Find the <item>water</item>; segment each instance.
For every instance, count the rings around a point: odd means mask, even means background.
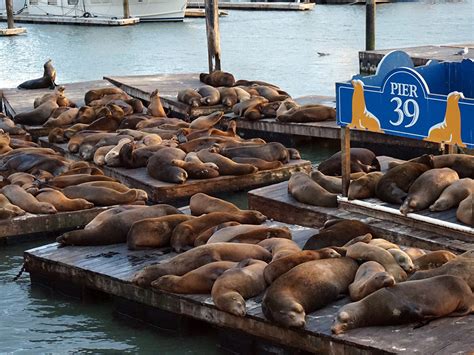
[[[229,16],[220,20],[222,46],[223,68],[236,74],[237,78],[259,79],[277,83],[295,96],[310,94],[334,95],[334,81],[345,80],[358,71],[357,51],[364,48],[364,6],[323,6],[317,5],[313,12],[231,12]],[[13,87],[25,80],[41,75],[42,65],[47,58],[52,58],[58,72],[58,83],[98,79],[105,75],[118,75],[206,71],[207,65],[205,22],[201,19],[192,19],[184,23],[148,24],[123,28],[104,28],[25,24],[29,34],[14,38],[0,38],[0,87]],[[216,352],[217,337],[207,332],[181,337],[134,325],[115,318],[110,303],[84,304],[37,287],[31,288],[28,277],[24,276],[17,282],[11,281],[21,267],[23,250],[44,244],[42,241],[0,248],[0,352],[25,354],[77,352],[84,353],[108,353],[211,354]],[[472,1],[404,3],[377,6],[377,48],[388,48],[419,45],[474,42],[474,7]],[[310,143],[298,146],[304,158],[316,163],[334,153],[333,149]],[[222,195],[242,207],[246,206],[245,193]],[[320,58],[317,52],[330,53]]]

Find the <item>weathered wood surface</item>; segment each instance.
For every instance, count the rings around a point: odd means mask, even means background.
[[[195,117],[202,115],[206,115],[219,110],[227,112],[231,110],[221,105],[193,107],[178,101],[177,96],[178,92],[184,89],[191,88],[195,89],[206,84],[200,82],[198,73],[184,73],[180,74],[168,74],[148,75],[126,76],[107,76],[103,78],[123,90],[127,93],[132,96],[146,101],[150,101],[150,94],[158,88],[163,106],[184,118]]]
[[[474,59],[474,51],[472,50],[465,56],[455,55],[459,50],[467,46],[469,49],[474,49],[474,44],[454,44],[456,45],[430,46],[422,46],[388,49],[368,51],[359,51],[359,60],[360,72],[363,73],[375,74],[376,68],[381,59],[388,53],[394,50],[401,50],[406,52],[412,59],[415,66],[425,65],[429,60],[448,61],[460,61],[464,58],[469,58]]]
[[[253,190],[248,193],[248,198],[249,208],[259,210],[270,218],[283,222],[318,228],[323,226],[324,222],[330,219],[355,219],[370,224],[374,230],[382,235],[387,239],[396,243],[433,250],[442,249],[447,249],[457,252],[463,252],[474,248],[474,238],[471,240],[460,240],[433,232],[428,232],[412,226],[397,223],[391,220],[385,220],[361,213],[353,212],[340,208],[330,208],[307,205],[296,201],[292,196],[288,194],[288,182],[284,182]]]
[[[339,336],[332,335],[330,329],[334,317],[340,307],[349,302],[347,298],[335,302],[322,309],[307,315],[307,326],[303,329],[289,329],[283,328],[265,319],[261,307],[261,295],[247,301],[247,317],[237,317],[219,310],[214,306],[210,295],[181,295],[159,292],[138,287],[129,283],[130,278],[145,266],[158,262],[163,262],[175,255],[168,250],[129,251],[125,244],[94,247],[68,247],[58,248],[58,244],[54,243],[26,251],[24,255],[26,269],[33,279],[53,280],[57,283],[72,282],[85,289],[92,289],[142,304],[204,321],[220,327],[230,328],[277,343],[316,353],[333,354],[348,353],[352,354],[427,353],[444,353],[444,349],[449,349],[449,353],[471,351],[473,346],[472,342],[467,335],[474,333],[474,316],[456,317],[436,320],[422,327],[413,330],[413,325],[362,328],[353,330]],[[293,238],[299,245],[303,245],[308,238],[316,232],[315,230],[293,225],[288,227],[292,230]],[[280,224],[275,222],[266,222],[270,224]]]
[[[28,213],[23,216],[16,217],[12,219],[8,219],[0,220],[0,241],[13,240],[17,237],[32,234],[54,232],[69,230],[84,226],[92,220],[98,214],[109,208],[110,207],[95,207],[93,208],[84,210],[67,212],[59,212],[55,214],[34,214]]]
[[[225,192],[244,190],[277,182],[288,180],[292,173],[300,171],[311,172],[311,162],[304,160],[291,160],[288,164],[284,164],[282,167],[270,170],[261,171],[251,174],[238,176],[230,175],[209,179],[189,179],[183,184],[176,184],[159,181],[149,176],[145,168],[131,169],[102,166],[100,167],[106,175],[114,178],[127,186],[141,189],[147,192],[149,199],[153,202],[159,203],[168,202],[184,198],[190,197],[196,193],[201,192],[209,194],[215,194]],[[42,137],[39,141],[43,147],[49,147],[59,152],[67,158],[74,160],[80,160],[78,156],[67,151],[67,144],[52,144],[48,142],[46,137]]]
[[[15,88],[10,88],[8,89],[3,89],[3,98],[6,114],[12,117],[19,113],[33,110],[33,105],[35,98],[39,97],[45,94],[53,92],[49,89],[22,90]],[[93,89],[113,86],[108,81],[102,80],[95,80],[93,81],[88,81],[75,83],[59,84],[65,87],[65,95],[80,107],[84,105],[84,96],[86,92]],[[36,141],[38,137],[47,136],[53,127],[21,125],[27,132],[31,134],[34,140]]]

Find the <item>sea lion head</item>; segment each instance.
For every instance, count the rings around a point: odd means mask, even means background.
[[[52,214],[57,213],[57,211],[55,207],[51,204],[46,202],[40,202],[39,204],[41,212],[42,213],[48,214]]]
[[[342,333],[350,329],[354,328],[353,321],[349,310],[347,306],[346,306],[344,306],[338,313],[331,328],[332,332],[337,335]]]
[[[235,292],[229,292],[219,296],[219,300],[221,304],[224,302],[226,311],[237,316],[242,317],[246,316],[246,305],[245,301],[239,293]]]
[[[143,269],[134,275],[130,281],[135,284],[142,287],[147,287],[155,280],[162,276],[161,273],[156,270],[151,269],[149,266]]]
[[[370,180],[364,176],[362,176],[362,177],[356,180],[351,181],[349,186],[348,197],[350,200],[355,199],[361,199],[370,197],[370,190],[369,186],[370,184]]]
[[[376,290],[385,287],[390,287],[394,285],[395,281],[394,277],[387,272],[383,271],[384,272],[379,272],[374,275],[372,279],[374,283],[375,287],[374,289]]]
[[[267,238],[280,238],[291,239],[291,232],[288,227],[282,227],[280,228],[275,228],[271,229],[269,233]]]
[[[301,328],[305,326],[305,312],[301,304],[294,301],[290,301],[287,307],[282,307],[279,311],[273,314],[275,321],[287,327],[294,327]]]
[[[151,287],[158,290],[170,292],[175,292],[175,286],[180,279],[180,277],[173,275],[165,275],[152,282],[151,283]]]
[[[137,195],[136,199],[139,200],[146,201],[148,199],[148,195],[147,194],[144,190],[138,189],[134,189],[135,192],[136,190],[136,195]]]
[[[416,201],[413,200],[413,198],[407,198],[404,202],[400,208],[400,212],[404,215],[406,215],[409,213],[414,211],[416,207]]]
[[[319,250],[318,251],[321,256],[321,259],[326,258],[338,258],[342,255],[332,248],[323,248]]]
[[[199,107],[201,103],[200,100],[200,98],[196,98],[194,97],[189,100],[189,104],[193,107]]]

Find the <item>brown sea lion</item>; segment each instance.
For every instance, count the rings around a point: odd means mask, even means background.
[[[187,173],[189,178],[194,179],[205,179],[214,178],[219,176],[219,170],[211,168],[203,163],[199,164],[187,162],[182,160],[175,159],[171,161],[171,165],[184,169]]]
[[[200,101],[201,104],[204,105],[210,106],[219,104],[221,97],[220,99],[220,94],[219,90],[214,87],[209,85],[205,85],[197,89],[197,91],[202,97]]]
[[[96,223],[95,226],[79,230],[68,232],[57,238],[57,242],[63,245],[105,245],[126,242],[128,232],[134,223],[143,219],[181,213],[175,207],[168,205],[161,204],[145,207],[138,207],[127,209],[116,214],[109,213],[100,223]]]
[[[13,118],[14,122],[18,124],[35,125],[41,125],[45,123],[51,115],[55,109],[59,107],[56,101],[56,98],[52,98],[31,111],[28,111],[16,114]]]
[[[219,230],[227,227],[239,225],[240,223],[233,221],[229,222],[227,222],[219,224],[216,226],[211,227],[204,231],[200,233],[196,239],[195,238],[194,246],[198,246],[206,244],[209,239],[213,234]]]
[[[337,207],[338,204],[337,199],[337,194],[330,193],[323,188],[317,183],[307,174],[303,172],[298,172],[291,175],[288,184],[288,193],[299,202],[316,206],[333,207]]]
[[[380,172],[372,172],[365,174],[357,179],[350,182],[348,194],[348,199],[364,199],[368,198],[375,197],[376,193],[376,187],[384,174]]]
[[[187,273],[182,276],[170,275],[164,275],[151,283],[152,288],[163,291],[181,294],[210,294],[216,280],[227,270],[236,266],[237,262],[227,261],[216,261],[200,267]]]
[[[217,151],[228,158],[243,157],[257,158],[271,162],[272,161],[280,161],[284,163],[289,163],[289,154],[286,148],[281,143],[275,142],[271,142],[266,144],[260,145],[251,146],[231,147],[225,147]]]
[[[21,187],[17,185],[8,185],[3,187],[1,191],[4,196],[13,204],[17,206],[23,210],[27,212],[38,214],[53,214],[57,212],[56,208],[52,204],[45,202],[39,202],[34,196],[27,192]]]
[[[224,137],[214,136],[212,137],[203,137],[191,140],[185,143],[181,143],[178,147],[187,153],[193,152],[197,152],[203,149],[208,149],[212,147],[217,143],[223,143],[227,142],[231,140],[234,141],[231,137]]]
[[[286,227],[272,227],[265,225],[260,225],[238,224],[240,225],[223,228],[213,234],[207,242],[208,244],[222,242],[242,243],[257,244],[263,240],[269,238],[280,238],[293,239],[290,230]]]
[[[363,222],[356,220],[331,220],[331,223],[324,226],[319,232],[319,233],[309,238],[302,249],[318,250],[325,247],[338,246],[342,246],[354,238],[370,233],[372,236],[376,237],[377,233],[373,230],[371,226]]]
[[[319,250],[308,250],[296,252],[280,258],[271,261],[265,269],[264,272],[264,277],[266,281],[269,285],[273,283],[276,279],[290,270],[296,266],[306,262],[316,260],[330,258],[336,258],[342,256],[333,249],[329,248],[324,248]]]
[[[254,166],[249,164],[241,164],[237,163],[226,157],[217,153],[213,153],[205,149],[201,149],[197,154],[198,158],[202,161],[206,163],[213,163],[218,166],[220,175],[243,175],[255,173],[258,169]]]
[[[148,164],[148,159],[158,151],[167,147],[163,145],[157,145],[144,147],[135,149],[135,143],[129,143],[122,146],[119,155],[120,161],[122,166],[126,168],[135,168],[144,167]]]
[[[282,162],[277,160],[275,161],[267,161],[262,159],[249,157],[236,157],[232,158],[232,160],[237,163],[242,164],[249,164],[255,166],[259,171],[266,170],[270,170],[279,168],[283,166]]]
[[[105,221],[112,216],[116,215],[125,211],[140,208],[147,208],[147,206],[139,205],[122,205],[120,206],[112,207],[100,213],[83,228],[86,229],[91,229],[95,228],[103,222]]]
[[[232,107],[239,101],[239,97],[237,93],[235,88],[231,87],[221,87],[217,88],[219,91],[221,102],[224,106],[228,107]]]
[[[269,238],[257,243],[272,253],[272,261],[274,261],[284,257],[301,251],[301,248],[293,240],[284,238]]]
[[[194,242],[198,235],[209,228],[225,222],[234,221],[241,223],[256,224],[262,224],[266,219],[264,215],[257,211],[249,210],[244,211],[234,212],[231,213],[225,212],[212,212],[198,217],[194,219],[180,224],[174,230],[171,239],[171,245],[175,251],[181,252],[191,246],[194,246]]]
[[[141,200],[146,201],[148,198],[147,194],[144,190],[138,189],[131,189],[123,184],[118,182],[112,181],[93,181],[89,182],[81,183],[80,186],[84,186],[85,187],[89,186],[96,187],[102,187],[114,190],[123,193],[131,191],[135,191],[137,194],[136,200]]]
[[[84,99],[86,105],[93,101],[98,100],[107,95],[124,94],[125,94],[124,91],[116,87],[107,87],[103,88],[93,89],[86,92]]]
[[[339,311],[331,329],[333,333],[339,334],[348,330],[361,327],[400,324],[423,321],[448,316],[457,316],[466,315],[474,311],[474,298],[470,289],[464,280],[454,276],[444,275],[425,280],[409,281],[380,289],[359,301],[345,305]]]
[[[70,166],[69,170],[60,175],[61,176],[65,176],[81,174],[94,175],[104,175],[102,171],[98,168],[93,166],[86,166],[82,167],[77,167],[71,168]]]
[[[249,298],[254,297],[262,293],[266,287],[266,283],[263,276],[263,272],[268,263],[260,260],[247,259],[242,261],[236,266],[225,271],[214,283],[211,293],[213,301],[217,308],[223,311],[242,317],[246,316],[246,304],[245,300]]]
[[[405,252],[398,248],[394,248],[386,250],[394,257],[394,258],[399,265],[408,273],[412,273],[415,271],[415,267],[412,260],[409,255],[405,253]]]
[[[64,135],[64,129],[59,127],[55,127],[49,132],[48,137],[48,142],[53,143],[65,143],[67,142],[67,138]]]
[[[110,132],[114,132],[119,128],[120,124],[124,117],[124,113],[122,109],[118,106],[114,104],[110,104],[105,107],[101,108],[105,114],[101,117],[93,121],[87,128],[87,130],[96,130]]]
[[[268,101],[265,97],[257,96],[245,101],[239,102],[240,103],[234,105],[232,111],[233,109],[234,114],[240,117],[243,117],[246,111],[251,108],[260,105],[268,103]]]
[[[117,94],[111,94],[102,96],[100,99],[94,100],[85,104],[87,105],[97,109],[100,111],[104,106],[108,105],[114,101],[119,100],[126,100],[131,99],[129,95],[125,93],[119,93]]]
[[[101,175],[78,174],[76,175],[64,175],[58,176],[48,181],[48,185],[61,188],[65,188],[65,187],[78,185],[86,182],[95,181],[116,181],[116,180],[107,176]]]
[[[158,90],[156,88],[150,95],[150,103],[147,109],[148,114],[149,114],[154,117],[167,117],[166,113],[162,105]]]
[[[419,248],[409,247],[402,247],[402,249],[412,260],[412,261],[421,256],[426,254],[426,251],[423,250]]]
[[[289,95],[285,94],[281,94],[279,91],[274,88],[268,86],[262,85],[257,85],[252,87],[253,89],[257,91],[258,95],[259,95],[265,98],[270,102],[281,101],[288,99]]]
[[[393,286],[395,284],[395,280],[392,275],[389,274],[382,265],[374,261],[367,261],[360,265],[358,269],[353,282],[349,286],[349,293],[352,301],[358,301],[381,288]]]
[[[468,196],[465,199],[460,202],[456,212],[456,218],[463,223],[464,223],[472,227],[474,227],[474,213],[473,208],[474,202],[474,195],[472,194]]]
[[[8,133],[4,133],[3,131],[0,131],[0,155],[4,154],[10,151],[12,151],[12,149],[9,144],[10,144],[10,137]]]
[[[188,176],[187,172],[183,169],[177,166],[171,165],[171,161],[176,160],[183,160],[187,154],[180,149],[167,147],[156,151],[152,156],[148,158],[147,169],[148,174],[153,178],[163,181],[173,183],[183,183],[187,180]]]
[[[215,125],[222,119],[224,112],[220,111],[216,111],[206,116],[201,116],[195,119],[190,123],[189,128],[194,129],[207,129],[211,128]]]
[[[277,116],[277,120],[281,122],[300,122],[304,123],[309,122],[317,122],[331,120],[335,120],[336,116],[336,112],[335,108],[323,105],[307,105],[291,109],[284,113]]]
[[[434,168],[450,168],[456,171],[460,178],[474,178],[474,156],[467,154],[445,154],[443,155],[438,155],[433,157],[433,164]]]
[[[369,244],[360,242],[352,245],[347,248],[346,256],[347,256],[355,260],[371,261],[375,261],[381,264],[385,269],[389,273],[394,277],[395,281],[399,282],[403,281],[407,279],[407,275],[405,271],[400,267],[392,255],[386,250],[382,248]]]
[[[170,245],[170,238],[175,227],[181,223],[193,218],[195,217],[183,214],[174,214],[165,216],[145,219],[135,222],[130,229],[127,236],[127,241],[128,249],[133,250],[152,248],[158,248],[168,246]]]
[[[382,176],[376,186],[375,192],[377,197],[383,201],[396,204],[402,204],[404,199],[407,195],[409,189],[417,179],[419,177],[425,172],[432,168],[433,164],[433,157],[430,155],[425,155],[417,162],[407,162],[391,169]]]
[[[398,245],[386,240],[382,238],[374,238],[376,239],[371,239],[368,243],[372,245],[377,246],[386,250],[391,249],[399,249],[399,247]]]
[[[178,101],[182,102],[189,105],[193,107],[197,107],[200,106],[201,101],[202,97],[201,96],[196,90],[189,88],[190,89],[186,89],[179,91],[177,97]]]
[[[322,187],[329,192],[334,193],[341,193],[342,191],[342,181],[340,177],[331,176],[327,176],[317,170],[315,170],[311,172],[311,178],[318,184]]]
[[[119,204],[125,204],[133,202],[137,200],[138,193],[134,190],[130,190],[126,192],[122,193],[118,192],[115,190],[106,187],[94,186],[84,186],[80,184],[76,186],[69,186],[63,189],[63,193],[69,198],[82,198],[93,203],[97,206],[109,206]]]
[[[29,89],[27,90],[46,88],[54,89],[56,85],[55,83],[56,77],[56,71],[52,64],[52,60],[50,59],[44,63],[43,68],[44,69],[42,78],[32,79],[24,82],[17,86],[20,89]]]
[[[76,121],[75,120],[77,116],[79,109],[77,108],[70,108],[62,113],[56,118],[49,118],[43,125],[43,126],[48,127],[57,127],[66,126],[71,124]]]
[[[24,215],[26,211],[19,207],[11,203],[10,202],[6,196],[0,193],[0,210],[4,212],[2,213],[3,217],[1,218],[12,218],[12,217]]]
[[[79,110],[76,117],[76,123],[89,124],[90,124],[95,121],[97,117],[95,111],[92,107],[88,106],[82,106]]]
[[[88,125],[87,124],[77,123],[65,129],[64,130],[64,137],[68,139],[71,139],[76,133],[81,131],[87,128]]]
[[[215,70],[209,74],[205,73],[200,73],[200,81],[208,85],[210,85],[214,87],[230,87],[234,86],[235,82],[235,80],[234,76],[230,73],[219,70]]]
[[[105,158],[106,154],[116,147],[115,145],[108,145],[100,147],[95,151],[93,159],[94,164],[99,165],[97,166],[102,166],[106,164]]]
[[[144,287],[149,286],[151,282],[165,275],[174,275],[181,276],[192,270],[194,270],[201,266],[217,261],[230,261],[239,262],[247,258],[269,261],[272,255],[265,249],[257,245],[249,244],[241,244],[213,243],[215,244],[204,245],[196,247],[184,253],[178,255],[162,263],[148,266],[133,276],[131,282]]]
[[[251,96],[247,91],[240,87],[234,86],[236,87],[233,87],[238,98],[238,102],[241,102],[249,100],[251,97]]]
[[[370,243],[370,242],[372,239],[372,234],[368,233],[367,234],[361,235],[352,239],[343,245],[343,248],[346,248],[358,242]]]
[[[49,188],[44,188],[40,190],[36,196],[36,199],[41,202],[45,202],[49,203],[55,207],[57,211],[74,211],[88,209],[94,207],[94,204],[84,199],[71,199],[67,198],[64,194],[57,190]]]
[[[20,127],[16,126],[14,122],[8,117],[4,114],[0,112],[0,127],[3,131],[12,135],[22,135],[26,134],[26,131]]]
[[[299,265],[295,267],[275,280],[268,288],[263,298],[262,305],[262,310],[266,318],[286,327],[305,327],[305,315],[323,307],[334,301],[342,294],[346,293],[349,285],[353,280],[357,270],[358,266],[356,262],[349,257],[325,259],[310,261]]]
[[[131,143],[134,139],[126,137],[128,138],[126,138],[120,139],[116,146],[115,146],[105,154],[104,159],[106,165],[109,166],[114,167],[121,166],[120,153],[122,147],[126,144]]]
[[[433,251],[419,257],[414,260],[414,265],[416,270],[427,270],[439,267],[451,260],[455,259],[456,255],[446,250],[436,250],[438,251]]]
[[[363,172],[380,171],[380,164],[377,159],[375,154],[371,151],[367,149],[363,148],[350,148],[350,164],[352,173],[357,172]],[[341,176],[341,152],[337,152],[332,156],[319,164],[318,168],[324,175]]]
[[[124,112],[124,116],[127,116],[133,114],[133,110],[132,106],[128,104],[125,100],[111,100],[107,105],[113,104],[119,106],[122,110]]]
[[[70,139],[67,146],[69,152],[74,153],[78,153],[82,144],[87,144],[93,145],[98,142],[101,138],[105,137],[116,136],[116,133],[109,133],[97,131],[81,130],[83,131],[75,133]]]
[[[474,194],[474,180],[470,178],[464,178],[454,182],[443,190],[443,191],[437,200],[429,207],[430,211],[443,211],[457,206],[461,201]]]
[[[435,202],[445,188],[457,180],[459,180],[458,174],[453,170],[449,168],[441,168],[439,169],[432,169],[425,172],[417,178],[415,182],[410,187],[406,198],[400,208],[400,212],[405,215],[408,213],[425,209]]]

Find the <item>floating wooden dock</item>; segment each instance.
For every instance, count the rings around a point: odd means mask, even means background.
[[[16,28],[1,28],[0,31],[0,37],[3,36],[13,36],[23,34],[27,32],[25,28],[18,27]]]
[[[394,50],[400,50],[406,52],[412,59],[415,66],[425,65],[429,60],[448,61],[460,61],[465,58],[469,58],[474,59],[474,43],[468,44],[459,44],[435,46],[422,46],[380,50],[366,51],[359,51],[359,65],[360,73],[369,74],[375,74],[378,64],[386,54]],[[466,56],[456,55],[457,52],[465,47],[468,47],[470,51]]]
[[[254,353],[261,343],[271,344],[272,353],[296,353],[300,350],[325,354],[342,354],[447,353],[462,353],[472,351],[472,341],[468,335],[474,333],[474,315],[459,317],[451,317],[435,320],[424,326],[414,329],[413,324],[394,326],[359,328],[338,336],[332,334],[330,328],[339,308],[350,301],[346,297],[306,316],[307,323],[305,329],[293,329],[283,328],[264,318],[261,307],[262,295],[247,300],[247,316],[238,317],[219,310],[214,305],[210,295],[182,295],[160,292],[132,285],[129,281],[134,274],[149,264],[165,261],[176,254],[169,252],[170,248],[141,251],[128,251],[126,244],[92,247],[76,247],[70,246],[59,248],[57,243],[47,245],[26,251],[24,255],[26,269],[29,273],[33,284],[42,284],[80,298],[99,294],[113,300],[116,307],[122,307],[119,311],[129,316],[153,323],[159,327],[167,329],[171,323],[181,326],[189,319],[198,320],[217,327],[221,333],[240,333],[240,342],[234,341],[234,353]],[[313,229],[289,225],[294,239],[301,247],[309,237],[318,232]],[[281,224],[273,222],[267,224]]]
[[[354,211],[343,208],[331,208],[308,205],[296,201],[288,192],[288,181],[249,191],[248,196],[249,208],[259,210],[270,218],[283,222],[318,228],[323,226],[324,222],[330,219],[355,219],[370,224],[373,229],[385,238],[397,243],[427,249],[447,249],[457,252],[463,252],[474,248],[474,237],[458,239],[450,235],[450,231],[440,234],[439,230],[428,232],[412,224],[399,224],[400,220],[376,218],[372,215],[364,213],[360,210]]]
[[[19,113],[33,110],[33,105],[35,98],[51,92],[53,91],[49,89],[45,89],[25,90],[14,88],[0,90],[3,92],[2,101],[2,105],[6,114],[12,117]],[[89,81],[73,83],[61,84],[60,85],[65,87],[65,95],[79,106],[84,106],[84,95],[88,90],[114,86],[107,81],[103,80],[95,80],[93,81]],[[34,126],[26,125],[20,125],[29,133],[30,133],[34,141],[43,136],[47,136],[53,127]]]
[[[283,2],[241,2],[219,1],[218,5],[219,9],[232,10],[243,10],[276,11],[306,11],[313,10],[316,4],[312,3]],[[206,3],[202,2],[188,1],[187,8],[204,8]]]
[[[139,23],[140,19],[136,17],[132,18],[123,19],[100,17],[89,17],[89,18],[73,16],[37,15],[20,14],[22,15],[14,15],[14,21],[18,23],[25,23],[48,24],[71,24],[78,25],[101,26],[118,26],[133,25]],[[5,14],[0,14],[0,21],[7,21],[7,18]]]
[[[0,244],[6,244],[23,240],[28,240],[28,236],[36,234],[56,233],[63,232],[85,226],[88,223],[97,215],[111,207],[94,207],[94,208],[77,211],[65,212],[59,212],[55,214],[34,214],[28,213],[24,215],[10,219],[6,219],[0,220]]]

